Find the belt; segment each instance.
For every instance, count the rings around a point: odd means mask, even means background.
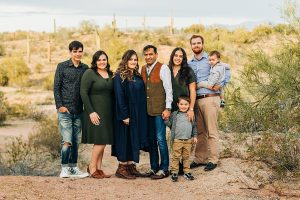
[[[196,98],[196,99],[200,99],[208,97],[219,96],[221,95],[217,93],[213,93],[212,94],[208,94],[198,95]]]

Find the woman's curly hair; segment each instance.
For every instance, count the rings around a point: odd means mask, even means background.
[[[138,62],[136,67],[133,71],[133,72],[129,69],[128,64],[128,62],[133,55],[137,55],[136,56],[138,59],[137,53],[133,50],[128,50],[123,54],[122,58],[121,62],[120,62],[118,67],[115,73],[116,74],[120,74],[121,79],[124,81],[125,79],[129,80],[133,80],[134,75],[141,76],[139,72],[138,71],[139,67]]]

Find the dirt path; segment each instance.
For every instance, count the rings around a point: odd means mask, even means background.
[[[199,200],[206,199],[238,200],[259,199],[285,199],[272,192],[268,187],[259,188],[256,182],[246,176],[241,168],[245,164],[239,159],[230,158],[228,159],[222,159],[219,167],[210,172],[204,172],[202,167],[192,171],[196,178],[194,181],[188,181],[180,177],[177,183],[171,182],[169,178],[161,180],[151,180],[147,178],[139,178],[135,180],[125,180],[114,177],[107,179],[98,180],[90,178],[78,179],[61,179],[57,177],[40,177],[10,176],[0,177],[0,199],[80,199],[138,199],[195,199]],[[106,159],[104,165],[104,170],[109,173],[114,173],[116,166],[115,158],[105,155]],[[147,155],[145,153],[139,168],[145,170],[148,166],[146,159]]]

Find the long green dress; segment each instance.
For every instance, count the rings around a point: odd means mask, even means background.
[[[111,75],[106,79],[92,69],[88,69],[83,75],[81,82],[80,94],[84,105],[84,110],[82,118],[82,143],[103,145],[102,144],[113,144],[113,104],[114,100],[113,91],[113,83]],[[89,115],[94,112],[95,112],[99,115],[100,119],[100,125],[94,125],[91,121]]]

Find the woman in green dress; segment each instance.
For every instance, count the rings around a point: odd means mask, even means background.
[[[178,110],[177,104],[178,100],[178,97],[182,96],[186,96],[190,97],[191,103],[190,102],[190,107],[187,113],[188,116],[191,121],[195,120],[194,119],[194,108],[196,97],[196,79],[195,75],[193,71],[188,65],[187,60],[187,56],[185,51],[183,48],[177,47],[172,52],[170,56],[169,65],[169,67],[171,71],[173,94],[172,111]]]
[[[108,144],[112,144],[113,140],[113,104],[114,100],[113,93],[113,84],[112,77],[113,73],[111,72],[107,54],[103,51],[100,50],[95,53],[92,58],[91,69],[88,69],[83,75],[81,82],[80,94],[84,105],[82,135],[82,143],[89,144],[94,144],[91,157],[91,161],[87,168],[87,170],[93,178],[99,178],[110,177],[101,170],[102,159],[105,147]]]

